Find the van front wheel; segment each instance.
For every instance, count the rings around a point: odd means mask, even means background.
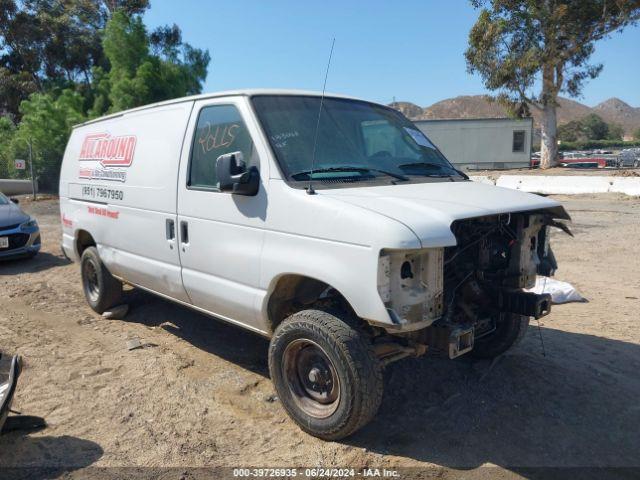
[[[502,354],[519,343],[525,336],[529,323],[530,317],[504,312],[502,312],[496,322],[496,330],[490,334],[475,341],[471,355],[478,358],[492,359]]]
[[[81,275],[84,293],[88,303],[93,310],[100,314],[114,306],[120,301],[122,294],[122,283],[114,277],[111,274],[100,259],[96,248],[92,246],[85,249],[81,258]]]
[[[305,310],[292,315],[279,325],[271,341],[269,352],[269,367],[272,381],[285,409],[292,419],[307,433],[326,440],[338,440],[352,434],[371,420],[376,413],[381,401],[383,388],[381,366],[365,333],[358,328],[357,322],[343,314],[318,310]]]

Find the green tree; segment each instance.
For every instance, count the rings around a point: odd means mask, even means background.
[[[585,134],[583,124],[578,120],[572,120],[558,127],[558,139],[564,142],[575,142],[581,140],[585,138]]]
[[[4,116],[0,118],[0,178],[5,178],[9,177],[10,167],[11,162],[14,160],[13,157],[11,145],[15,134],[15,126],[11,120],[8,117]]]
[[[110,88],[108,98],[110,111],[116,111],[123,110],[141,104],[148,103],[148,88],[143,79],[137,78],[139,69],[147,59],[149,55],[148,46],[148,40],[144,24],[139,16],[130,16],[117,10],[105,28],[103,44],[105,55],[110,66],[108,77]]]
[[[526,104],[542,113],[541,127],[542,147],[541,168],[548,168],[557,158],[557,99],[560,92],[565,92],[573,97],[578,96],[585,81],[597,77],[603,66],[588,64],[596,42],[629,25],[636,24],[640,18],[640,0],[472,0],[472,4],[481,11],[469,35],[469,46],[465,54],[468,71],[480,74],[487,89],[497,92],[498,100],[513,105]],[[538,84],[540,89],[538,95],[532,92]]]
[[[13,151],[22,155],[26,155],[28,143],[31,142],[33,153],[35,172],[43,188],[48,189],[56,189],[58,180],[60,165],[72,126],[86,120],[83,111],[83,99],[78,93],[66,88],[56,96],[52,93],[34,93],[26,100],[21,103],[20,109],[22,120],[12,140]]]
[[[0,0],[0,109],[19,119],[19,104],[33,92],[44,92],[54,87],[64,88],[79,83],[90,85],[92,68],[104,65],[104,56],[102,51],[101,34],[108,20],[116,11],[134,15],[144,12],[148,6],[148,0]]]
[[[599,116],[595,114],[589,114],[582,118],[580,122],[582,125],[586,139],[591,140],[603,140],[609,138],[609,125]]]
[[[199,93],[206,78],[210,57],[208,52],[195,48],[182,42],[180,29],[176,26],[161,28],[148,35],[140,16],[132,16],[120,11],[116,11],[106,26],[103,44],[105,54],[110,66],[108,74],[100,73],[95,75],[104,93],[97,97],[91,113],[96,115],[109,111],[113,112],[172,98]]]
[[[640,128],[639,128],[634,131],[633,136],[634,139],[640,141]]]
[[[72,125],[97,116],[141,105],[200,92],[205,79],[210,58],[207,51],[194,48],[183,41],[180,29],[176,25],[159,28],[148,34],[140,14],[147,8],[148,0],[0,0],[0,111],[8,117],[0,120],[0,174],[13,173],[11,163],[15,156],[26,158],[28,141],[32,141],[36,172],[43,188],[56,188],[60,163]],[[16,129],[13,122],[20,121]]]
[[[606,139],[609,140],[623,140],[624,134],[624,129],[621,125],[613,123],[609,123],[611,124],[608,124],[608,134]]]
[[[601,140],[622,140],[624,132],[622,126],[605,122],[601,117],[595,114],[590,114],[580,119],[571,121],[558,127],[558,139],[564,142],[588,141]]]

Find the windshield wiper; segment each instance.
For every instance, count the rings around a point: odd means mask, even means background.
[[[462,171],[458,169],[454,169],[456,172],[466,180],[470,180],[470,178],[467,174]]]
[[[413,162],[415,163],[410,163],[399,165],[399,168],[413,167],[417,167],[434,168],[440,170],[452,170],[458,175],[464,178],[468,178],[465,174],[454,168],[442,165],[436,163],[426,162]],[[450,177],[453,175],[445,173],[446,174],[424,174],[425,176],[434,177],[440,177],[445,178]]]
[[[409,181],[408,177],[401,174],[373,168],[354,166],[341,166],[335,167],[320,168],[312,170],[302,171],[289,175],[294,178],[298,176],[305,175],[309,176],[316,173],[343,172],[361,172],[359,173],[376,172],[389,176],[402,181]]]

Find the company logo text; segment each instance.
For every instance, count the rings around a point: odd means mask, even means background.
[[[83,142],[79,158],[80,161],[98,161],[103,167],[128,167],[132,164],[137,140],[135,135],[112,136],[107,133],[98,133],[86,136]]]

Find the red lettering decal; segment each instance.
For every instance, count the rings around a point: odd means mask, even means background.
[[[87,135],[84,139],[80,150],[79,161],[99,161],[103,167],[129,167],[133,162],[137,138],[133,135],[123,135],[114,137],[107,133],[100,133],[96,134]]]

